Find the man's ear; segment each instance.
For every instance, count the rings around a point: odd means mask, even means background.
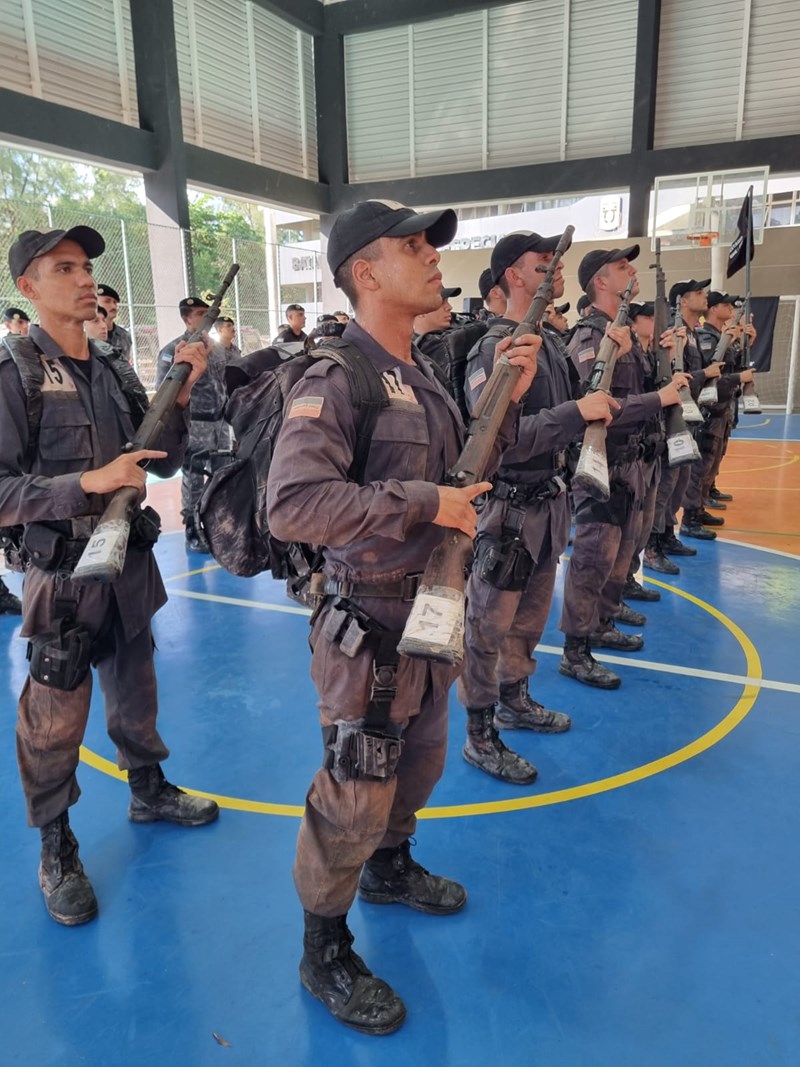
[[[369,291],[377,291],[380,287],[378,280],[374,277],[373,270],[373,262],[366,259],[357,259],[353,264],[351,269],[353,281],[361,288],[367,289]]]

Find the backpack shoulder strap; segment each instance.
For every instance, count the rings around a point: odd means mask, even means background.
[[[122,357],[117,355],[113,347],[101,341],[92,342],[98,352],[102,363],[109,368],[116,378],[130,406],[134,427],[138,428],[149,406],[146,391],[132,366]]]
[[[389,405],[388,397],[377,369],[358,347],[339,338],[331,338],[313,351],[314,358],[327,358],[341,366],[347,377],[354,405],[359,414],[353,461],[347,475],[359,483],[363,476],[374,431],[380,410]]]
[[[0,350],[0,362],[12,359],[19,373],[25,395],[28,426],[28,442],[25,461],[32,462],[38,448],[39,433],[42,417],[42,390],[44,382],[44,371],[41,358],[42,352],[29,336],[8,334],[3,340]]]

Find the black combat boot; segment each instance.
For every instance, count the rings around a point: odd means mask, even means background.
[[[374,976],[359,956],[352,951],[353,936],[347,926],[346,916],[324,917],[305,911],[304,954],[300,964],[300,978],[306,990],[323,1003],[335,1019],[359,1032],[370,1035],[386,1035],[398,1029],[406,1018],[406,1008],[403,1002],[386,982]]]
[[[616,628],[614,620],[610,618],[606,619],[601,618],[599,629],[589,636],[589,647],[594,648],[606,648],[618,651],[640,651],[644,646],[643,636],[624,634]]]
[[[97,915],[98,907],[94,892],[79,857],[78,843],[69,825],[68,815],[66,811],[41,828],[41,858],[39,870],[39,881],[48,912],[55,921],[68,926],[86,923]]]
[[[589,637],[566,635],[564,650],[559,667],[559,672],[589,686],[607,690],[618,689],[622,680],[612,671],[595,660],[590,651]]]
[[[493,720],[496,706],[492,705],[487,707],[475,709],[467,709],[467,736],[466,743],[462,751],[463,758],[472,765],[501,780],[517,785],[531,784],[537,778],[538,772],[535,767],[521,756],[507,748],[499,738]]]
[[[709,498],[705,506],[709,509],[721,511],[727,511],[727,504],[709,494]]]
[[[643,564],[646,569],[658,572],[672,575],[676,575],[680,573],[680,568],[664,555],[660,542],[660,534],[651,534],[644,552],[644,559]]]
[[[713,516],[703,509],[698,513],[700,521],[704,526],[719,527],[724,526],[725,520],[718,516]]]
[[[207,824],[215,820],[219,814],[218,804],[210,799],[189,795],[167,781],[158,763],[151,766],[128,771],[128,779],[132,794],[128,812],[129,820],[139,823],[148,823],[161,820],[185,826],[198,826]]]
[[[614,617],[615,622],[627,625],[640,627],[645,625],[647,621],[647,617],[641,613],[636,611],[623,601],[620,608]]]
[[[660,544],[663,554],[670,556],[697,556],[697,550],[689,546],[683,544],[675,535],[673,527],[668,527],[660,537]]]
[[[399,903],[428,914],[447,915],[461,910],[466,902],[467,894],[465,888],[457,882],[441,876],[432,875],[410,856],[410,842],[407,840],[397,847],[378,849],[364,865],[359,879],[358,890],[360,898],[370,903],[385,904]]]
[[[568,715],[544,708],[540,703],[532,699],[528,691],[528,679],[524,678],[513,683],[501,684],[499,688],[499,705],[495,708],[493,720],[496,729],[526,729],[546,733],[558,733],[568,731],[572,725]]]
[[[0,614],[21,615],[22,611],[22,607],[20,599],[9,590],[2,579],[0,579]]]
[[[628,600],[635,600],[649,602],[655,602],[661,599],[661,592],[644,587],[630,574],[623,588],[623,597]]]
[[[727,502],[731,502],[734,498],[732,494],[726,493],[719,490],[714,483],[710,490],[710,497],[717,501]]]
[[[185,524],[185,545],[186,551],[195,554],[210,554],[210,548],[206,539],[201,530],[198,530],[194,523],[190,521]]]
[[[702,522],[700,515],[698,511],[684,509],[682,521],[680,528],[680,534],[685,537],[689,537],[702,540],[712,540],[716,539],[716,533],[712,530],[706,529]]]

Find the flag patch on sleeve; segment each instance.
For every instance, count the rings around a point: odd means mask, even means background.
[[[324,397],[307,396],[298,398],[293,401],[287,419],[298,417],[318,418],[321,414],[324,402]]]
[[[583,363],[591,359],[592,361],[595,357],[595,351],[593,347],[589,347],[582,350],[578,353],[578,362]]]
[[[469,376],[468,380],[470,388],[473,391],[486,381],[486,372],[484,368],[480,368]]]

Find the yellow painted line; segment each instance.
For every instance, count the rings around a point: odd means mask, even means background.
[[[221,569],[220,564],[211,564],[203,567],[178,574],[165,579],[165,582],[172,582],[181,579],[194,576],[200,574],[207,573]]]
[[[742,695],[734,707],[718,724],[691,743],[661,758],[624,772],[567,789],[497,801],[426,808],[417,814],[420,819],[452,818],[513,812],[577,800],[627,786],[675,767],[708,750],[735,729],[752,709],[759,694],[759,683],[763,678],[763,669],[757,650],[748,636],[729,618],[713,606],[689,593],[650,577],[649,582],[681,597],[706,611],[729,631],[738,642],[745,655],[748,678],[755,680],[745,685]],[[191,794],[213,799],[223,808],[256,813],[292,817],[302,817],[304,806],[274,804],[214,794],[187,788]],[[127,777],[112,763],[82,746],[80,759],[95,769],[124,781]],[[226,598],[224,602],[275,610],[275,606]],[[291,609],[302,614],[305,609]]]
[[[785,462],[756,468],[737,469],[733,468],[728,469],[728,464],[726,468],[725,480],[743,473],[752,473],[776,469],[782,469],[787,468],[800,461],[800,455],[795,454]],[[744,459],[746,457],[732,457],[733,459],[740,458]]]
[[[199,591],[179,590],[171,589],[169,595],[193,599],[261,610],[271,611],[309,616],[312,612],[306,608],[287,605],[275,604],[200,592]]]

